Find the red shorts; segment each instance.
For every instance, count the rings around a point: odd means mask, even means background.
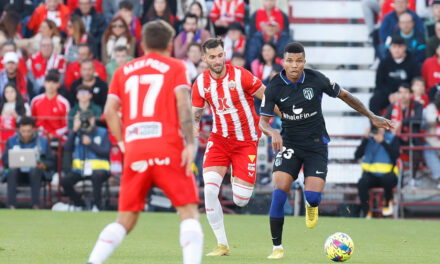
[[[129,157],[125,157],[124,164],[123,173],[120,186],[119,201],[118,211],[131,211],[135,212],[143,210],[145,205],[145,199],[150,189],[154,186],[160,188],[171,201],[175,207],[199,202],[198,191],[194,176],[186,176],[186,169],[180,165],[181,161],[181,152],[170,152],[171,153],[164,155],[157,155],[153,157],[145,157],[144,160],[129,160]]]
[[[228,167],[232,164],[232,175],[248,183],[255,184],[256,176],[256,171],[257,151],[258,141],[239,141],[222,137],[212,133],[208,141],[205,153],[203,168],[215,166],[223,166]]]

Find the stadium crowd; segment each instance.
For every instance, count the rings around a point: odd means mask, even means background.
[[[161,19],[171,24],[177,32],[173,45],[173,56],[185,61],[188,79],[192,81],[209,66],[201,60],[202,52],[201,43],[211,36],[222,36],[224,40],[227,63],[247,68],[266,84],[276,74],[282,70],[282,56],[285,45],[291,41],[286,1],[266,0],[68,0],[0,0],[0,93],[2,97],[0,103],[0,140],[4,143],[8,140],[22,117],[31,116],[36,120],[35,127],[45,138],[69,142],[68,150],[75,152],[72,145],[73,131],[78,130],[78,119],[84,111],[98,127],[106,128],[102,115],[109,84],[117,67],[143,54],[141,42],[141,28],[146,22]],[[368,29],[375,47],[378,64],[375,88],[370,103],[370,109],[375,113],[383,114],[397,123],[395,134],[425,132],[429,134],[440,134],[440,1],[429,1],[431,13],[422,18],[415,12],[416,0],[363,0],[362,4]],[[434,177],[440,183],[440,162],[439,151],[425,150],[414,155],[414,173],[423,156]],[[75,172],[68,166],[63,168],[70,177],[63,184],[78,207],[84,204],[70,186],[84,168],[85,164],[74,162]],[[199,150],[203,151],[209,134],[211,122],[209,109],[207,109],[201,127]],[[413,145],[440,147],[438,136],[414,140]],[[113,164],[121,161],[121,154],[113,147],[111,154],[105,158]],[[410,138],[400,137],[400,146],[408,146]],[[100,175],[99,184],[109,177]],[[116,144],[110,133],[109,137],[110,143]],[[200,164],[202,155],[198,155],[196,163]],[[105,166],[105,171],[110,172],[110,166]],[[411,96],[405,97],[407,90]]]

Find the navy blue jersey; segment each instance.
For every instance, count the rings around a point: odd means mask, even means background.
[[[266,89],[261,106],[260,114],[267,116],[274,116],[274,106],[277,105],[282,114],[282,129],[281,134],[284,142],[288,145],[308,147],[317,146],[328,143],[329,139],[326,129],[321,107],[323,92],[332,97],[337,97],[340,92],[340,86],[330,80],[320,72],[305,68],[299,81],[294,83],[288,80],[284,70],[273,78]]]

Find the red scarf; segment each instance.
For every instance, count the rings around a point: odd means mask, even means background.
[[[395,103],[392,110],[391,117],[391,121],[399,122],[402,123],[402,120],[414,115],[414,101],[415,100],[411,99],[408,107],[405,112],[406,113],[403,113],[402,108],[400,102]],[[405,126],[401,125],[400,130],[396,132],[399,136],[402,134],[406,134],[410,132],[409,127],[410,126]],[[408,141],[408,137],[401,137],[403,141]]]

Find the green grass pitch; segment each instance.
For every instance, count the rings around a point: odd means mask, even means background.
[[[323,253],[323,245],[328,235],[338,231],[348,233],[355,243],[354,256],[346,263],[399,263],[440,263],[440,223],[432,221],[413,221],[373,220],[321,217],[316,228],[309,231],[305,226],[303,217],[286,217],[283,240],[285,251],[285,258],[281,260],[266,260],[272,249],[267,216],[233,215],[225,215],[225,224],[231,249],[231,256],[227,257],[213,258],[203,257],[203,263],[290,263],[294,264],[305,263],[331,263]],[[117,216],[115,212],[92,213],[88,212],[64,213],[47,211],[11,210],[0,210],[0,263],[14,264],[65,263],[84,264],[101,230]],[[142,213],[137,226],[106,263],[181,263],[181,252],[178,240],[179,221],[177,215],[172,213]],[[215,238],[203,213],[201,219],[205,236],[204,255],[215,246]]]

